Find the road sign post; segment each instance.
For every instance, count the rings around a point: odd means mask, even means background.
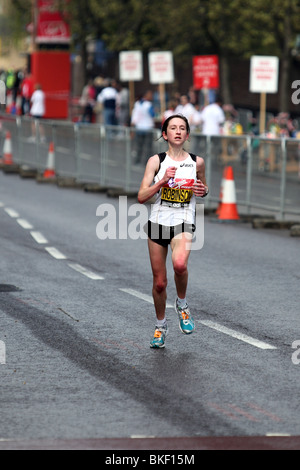
[[[148,56],[149,68],[149,73],[150,83],[159,85],[160,103],[160,107],[161,115],[162,117],[166,109],[165,88],[165,84],[174,82],[173,55],[171,51],[165,51],[163,52],[150,52]]]
[[[260,134],[265,134],[266,116],[266,105],[267,93],[277,93],[278,89],[278,79],[279,61],[278,57],[272,56],[252,56],[250,66],[250,92],[255,93],[261,93],[260,100]]]
[[[141,51],[124,51],[119,53],[119,74],[121,82],[129,82],[130,108],[130,113],[134,107],[135,97],[135,89],[134,82],[139,81],[143,79],[143,59]]]

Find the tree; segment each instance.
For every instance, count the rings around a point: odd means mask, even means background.
[[[287,109],[289,97],[289,73],[292,59],[291,52],[297,34],[300,34],[300,0],[213,0],[191,0],[187,2],[183,0],[163,0],[73,0],[67,1],[57,0],[63,12],[68,11],[74,46],[80,47],[84,66],[86,62],[86,45],[88,39],[103,39],[110,50],[117,52],[123,50],[138,49],[146,53],[152,50],[172,50],[175,62],[191,67],[191,56],[195,55],[216,54],[220,56],[222,93],[225,102],[231,102],[230,59],[235,58],[249,59],[253,55],[277,55],[281,62],[280,72],[281,76],[280,105],[281,110]],[[24,5],[30,5],[32,0],[12,0],[12,5],[19,11],[24,11]]]

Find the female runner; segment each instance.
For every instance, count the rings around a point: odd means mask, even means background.
[[[195,224],[196,197],[205,197],[208,193],[205,175],[205,163],[202,157],[192,155],[184,150],[184,145],[189,136],[190,129],[188,121],[183,115],[176,114],[171,116],[163,123],[162,136],[168,143],[168,149],[166,153],[155,155],[149,158],[138,194],[138,201],[143,204],[156,195],[156,197],[146,229],[148,236],[148,245],[153,277],[153,287],[152,291],[156,315],[156,324],[154,336],[150,343],[150,348],[164,348],[168,329],[165,311],[166,307],[166,301],[167,275],[166,262],[169,244],[172,251],[172,260],[177,296],[175,303],[175,309],[179,318],[179,327],[184,334],[191,334],[195,328],[195,324],[187,303],[186,295],[188,280],[188,271],[187,267]]]

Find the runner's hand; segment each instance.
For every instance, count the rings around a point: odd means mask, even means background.
[[[177,169],[174,165],[173,167],[168,167],[163,178],[164,183],[165,182],[166,182],[170,181],[168,180],[175,177],[175,174]]]
[[[200,197],[202,197],[206,195],[207,193],[207,187],[203,184],[201,180],[197,179],[193,186],[193,189],[195,196]]]

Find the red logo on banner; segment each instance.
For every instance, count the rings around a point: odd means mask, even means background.
[[[205,88],[208,89],[215,88],[219,88],[219,63],[218,56],[213,55],[205,56],[193,56],[193,81],[195,89],[201,89]]]
[[[38,0],[38,9],[37,30],[36,43],[70,43],[70,32],[68,24],[64,20],[63,16],[60,12],[56,10],[54,0]]]

